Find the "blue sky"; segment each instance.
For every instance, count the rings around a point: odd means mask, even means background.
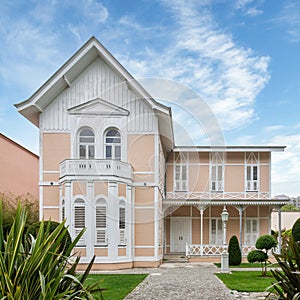
[[[44,82],[77,50],[93,35],[117,58],[136,79],[152,77],[175,81],[195,91],[209,107],[219,123],[227,145],[287,145],[285,153],[274,153],[273,158],[273,195],[281,194],[296,195],[300,194],[300,100],[300,1],[294,0],[279,1],[269,0],[231,0],[174,1],[154,0],[128,1],[90,0],[32,1],[0,1],[0,131],[11,138],[33,151],[38,152],[38,130],[18,113],[12,105],[26,99]],[[188,130],[192,130],[195,145],[206,143],[205,134],[180,111],[179,107],[192,114],[201,124],[201,113],[199,109],[199,99],[183,98],[167,104],[173,105],[176,124],[186,124]],[[186,142],[179,129],[176,138],[177,144]]]

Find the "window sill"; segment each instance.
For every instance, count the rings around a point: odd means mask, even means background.
[[[96,248],[104,248],[109,246],[106,244],[100,245],[98,244],[93,246]]]

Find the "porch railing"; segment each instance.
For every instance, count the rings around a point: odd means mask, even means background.
[[[186,256],[217,256],[221,255],[224,249],[224,245],[209,245],[205,244],[201,245],[191,244],[187,244],[186,247]],[[242,248],[242,255],[245,256],[252,250],[256,249],[254,245],[243,245]]]

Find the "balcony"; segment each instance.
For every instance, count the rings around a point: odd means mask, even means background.
[[[97,177],[98,176],[109,176],[120,177],[120,178],[132,180],[132,168],[130,164],[120,161],[100,159],[67,159],[60,163],[60,179],[66,176],[71,177],[77,177],[79,178],[83,176]]]

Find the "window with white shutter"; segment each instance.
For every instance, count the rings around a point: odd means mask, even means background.
[[[78,235],[86,226],[86,208],[85,201],[82,199],[76,199],[74,203],[74,232],[75,236],[79,236]],[[86,245],[85,236],[86,236],[86,232],[85,232],[78,242],[77,245]]]
[[[249,246],[255,245],[256,241],[259,236],[258,219],[254,218],[250,219],[249,218],[245,220],[245,243],[248,247]]]
[[[256,165],[247,165],[246,168],[246,191],[258,191],[259,187],[258,186],[258,166]]]
[[[122,245],[126,245],[126,219],[125,212],[126,212],[125,208],[125,204],[122,200],[120,203],[119,212],[119,244]]]
[[[98,199],[96,203],[96,234],[95,241],[96,245],[106,245],[107,243],[106,233],[107,225],[107,212],[106,201],[103,199]]]
[[[210,181],[211,187],[211,191],[223,191],[224,187],[224,153],[218,152],[214,153],[211,153]]]
[[[187,166],[187,162],[186,158],[183,153],[180,153],[176,162],[175,163],[175,191],[179,191],[177,192],[183,191],[187,191],[188,189],[188,185]]]

